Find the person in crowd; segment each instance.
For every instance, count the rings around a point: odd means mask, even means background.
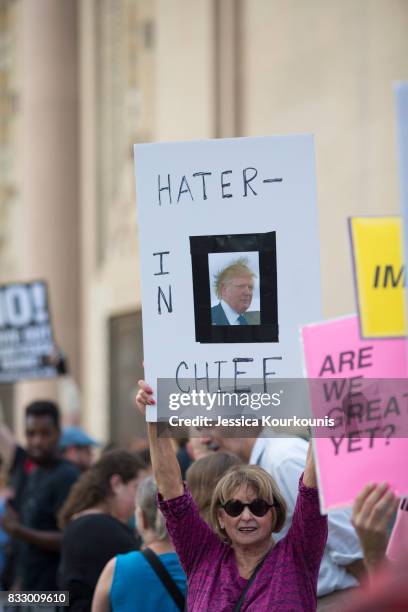
[[[124,450],[113,450],[106,453],[83,474],[74,486],[59,514],[59,525],[64,530],[61,552],[61,563],[59,571],[59,587],[70,592],[70,610],[77,612],[89,612],[95,587],[102,571],[107,562],[116,555],[138,549],[138,542],[135,534],[126,524],[134,512],[137,486],[143,475],[144,464],[134,455]]]
[[[151,476],[142,481],[138,488],[136,499],[136,514],[138,529],[145,548],[143,552],[135,551],[115,557],[108,562],[99,579],[95,592],[92,605],[92,612],[157,612],[172,612],[179,609],[183,610],[186,587],[186,578],[168,535],[162,514],[157,507],[157,485]],[[160,577],[146,556],[146,550],[164,567],[179,595],[180,605],[179,607]]]
[[[408,586],[407,582],[408,552],[408,514],[406,500],[398,500],[387,483],[377,484],[372,483],[364,487],[356,499],[353,506],[353,523],[360,538],[364,554],[364,558],[370,579],[367,586],[350,599],[348,603],[343,608],[345,612],[405,612],[408,608]],[[398,511],[390,539],[388,537],[390,521],[399,505]]]
[[[62,536],[57,524],[57,515],[79,473],[77,468],[59,456],[58,444],[60,435],[60,417],[58,407],[53,401],[39,400],[27,405],[25,417],[27,452],[20,447],[16,447],[12,473],[14,484],[14,498],[8,505],[2,521],[3,526],[17,544],[16,551],[16,571],[19,582],[18,586],[23,590],[40,590],[51,591],[57,588],[56,576],[60,558],[60,549]]]
[[[160,493],[159,506],[165,517],[168,530],[188,580],[188,612],[232,610],[274,610],[297,612],[313,612],[316,608],[316,593],[318,572],[327,537],[327,518],[320,515],[313,455],[310,446],[304,472],[299,481],[299,492],[291,526],[285,538],[276,544],[271,536],[283,527],[286,514],[285,500],[271,476],[260,467],[243,465],[232,468],[220,479],[213,493],[211,509],[211,528],[201,517],[188,489],[183,486],[179,467],[170,438],[158,437],[157,423],[147,423],[153,469]],[[136,402],[138,408],[143,414],[147,404],[153,405],[152,390],[144,381],[140,381]]]
[[[255,273],[249,268],[246,258],[239,258],[226,267],[217,274],[215,281],[215,288],[219,303],[211,308],[211,317],[212,325],[260,325],[260,311],[249,311],[252,301],[254,286],[254,281]]]
[[[187,483],[193,499],[196,504],[203,519],[209,524],[210,519],[210,510],[212,495],[216,485],[220,479],[231,467],[242,464],[241,460],[238,456],[231,453],[220,452],[216,453],[212,453],[197,460],[188,469],[186,475]]]
[[[69,461],[78,467],[81,472],[88,469],[92,463],[93,459],[93,449],[98,446],[97,442],[78,426],[68,426],[63,429],[59,444],[62,456]]]
[[[6,481],[10,488],[10,493],[7,500],[13,508],[17,507],[29,474],[34,465],[25,450],[20,447],[17,443],[14,435],[10,428],[4,422],[0,427],[0,454],[4,468]],[[5,555],[4,564],[1,575],[1,582],[4,589],[9,590],[19,585],[17,579],[16,568],[18,549],[18,544],[17,540],[10,539],[7,533],[9,542],[5,550]],[[5,504],[2,514],[3,517],[7,508],[7,504]]]
[[[3,578],[4,571],[7,563],[8,553],[8,549],[10,542],[9,536],[0,525],[0,589],[4,591]],[[9,487],[7,486],[4,475],[3,459],[0,456],[0,522],[6,510],[7,502],[11,498],[12,493]]]
[[[408,584],[407,577],[408,555],[402,561],[391,568],[388,566],[381,567],[375,574],[375,578],[368,589],[360,589],[351,600],[342,607],[341,612],[406,612],[408,609]]]
[[[389,524],[399,505],[399,501],[387,483],[378,484],[372,483],[365,486],[356,499],[353,505],[352,521],[360,540],[364,555],[364,560],[368,573],[372,574],[385,559],[389,537],[388,532]],[[408,555],[408,538],[403,539],[401,526],[398,518],[394,526],[392,542],[392,555],[397,558],[402,547]],[[397,544],[396,535],[399,539]],[[399,516],[402,516],[402,509]]]
[[[136,454],[141,460],[144,464],[145,466],[144,470],[146,475],[147,476],[151,474],[151,465],[150,452],[149,448],[144,448],[144,449],[137,451]]]
[[[17,445],[14,434],[8,426],[3,421],[0,425],[0,454],[2,461],[3,469],[5,470],[11,467],[15,458],[16,449]],[[0,404],[0,420],[4,419],[3,418],[2,410]]]
[[[182,475],[183,480],[185,479],[187,470],[189,468],[193,461],[191,454],[191,447],[190,440],[187,438],[176,439],[176,442],[178,447],[177,454],[177,459],[179,463]]]
[[[196,461],[208,455],[213,454],[214,449],[213,449],[211,444],[207,438],[203,438],[199,436],[197,430],[193,428],[193,434],[190,438],[188,445],[188,450],[191,455],[192,461]],[[216,448],[218,451],[218,444],[216,444]]]
[[[286,535],[290,527],[296,503],[299,478],[305,467],[308,448],[308,441],[297,436],[285,437],[270,430],[263,431],[259,426],[257,438],[245,437],[231,437],[231,432],[216,428],[206,431],[207,435],[201,438],[201,442],[217,452],[224,450],[235,453],[245,462],[258,465],[266,470],[274,479],[285,498],[287,505],[287,517],[283,529],[273,537],[278,541]],[[358,537],[352,525],[350,509],[332,510],[328,516],[328,538],[320,568],[318,584],[318,610],[324,610],[348,595],[348,591],[358,586],[365,573],[363,555]],[[233,432],[239,434],[239,430],[235,428]]]
[[[403,559],[406,560],[408,553],[408,499],[406,497],[399,501],[399,506],[395,522],[387,548],[386,555],[389,560],[393,562],[399,562]]]

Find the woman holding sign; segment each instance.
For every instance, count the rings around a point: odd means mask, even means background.
[[[188,611],[195,612],[210,610],[217,612],[235,612],[249,610],[291,612],[313,612],[316,608],[316,593],[319,568],[327,537],[327,518],[320,515],[313,457],[310,447],[304,473],[299,483],[299,492],[291,527],[283,539],[275,544],[271,535],[283,527],[287,506],[271,476],[258,466],[239,465],[231,468],[221,479],[214,489],[210,513],[212,529],[201,519],[196,505],[182,481],[180,470],[170,438],[158,437],[157,423],[148,423],[148,429],[153,470],[159,491],[159,506],[166,520],[168,530],[188,579]],[[143,414],[147,404],[155,404],[151,388],[143,381],[139,381],[140,389],[136,398],[137,407]]]

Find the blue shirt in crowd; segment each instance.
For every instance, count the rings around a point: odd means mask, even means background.
[[[140,552],[135,551],[129,553],[116,556],[115,568],[111,587],[110,596],[112,612],[135,612],[139,611],[148,612],[179,612],[174,601],[148,562]],[[159,555],[160,560],[181,591],[186,593],[186,579],[175,552],[170,552]]]

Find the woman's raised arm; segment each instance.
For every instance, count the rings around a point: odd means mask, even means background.
[[[158,432],[157,423],[149,423],[147,425],[153,473],[160,493],[164,499],[171,499],[183,495],[184,491],[180,469],[171,438],[167,437],[159,437]],[[139,390],[136,397],[136,405],[141,414],[145,415],[146,405],[154,405],[153,391],[145,381],[139,380]]]

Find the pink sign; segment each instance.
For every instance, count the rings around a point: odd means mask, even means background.
[[[360,338],[358,316],[353,316],[302,327],[302,339],[313,414],[316,418],[326,416],[333,420],[333,427],[316,430],[314,439],[318,471],[321,508],[324,512],[331,508],[350,505],[366,483],[387,481],[398,495],[406,495],[408,491],[408,472],[401,458],[408,456],[408,391],[406,339],[377,339],[365,340]]]

